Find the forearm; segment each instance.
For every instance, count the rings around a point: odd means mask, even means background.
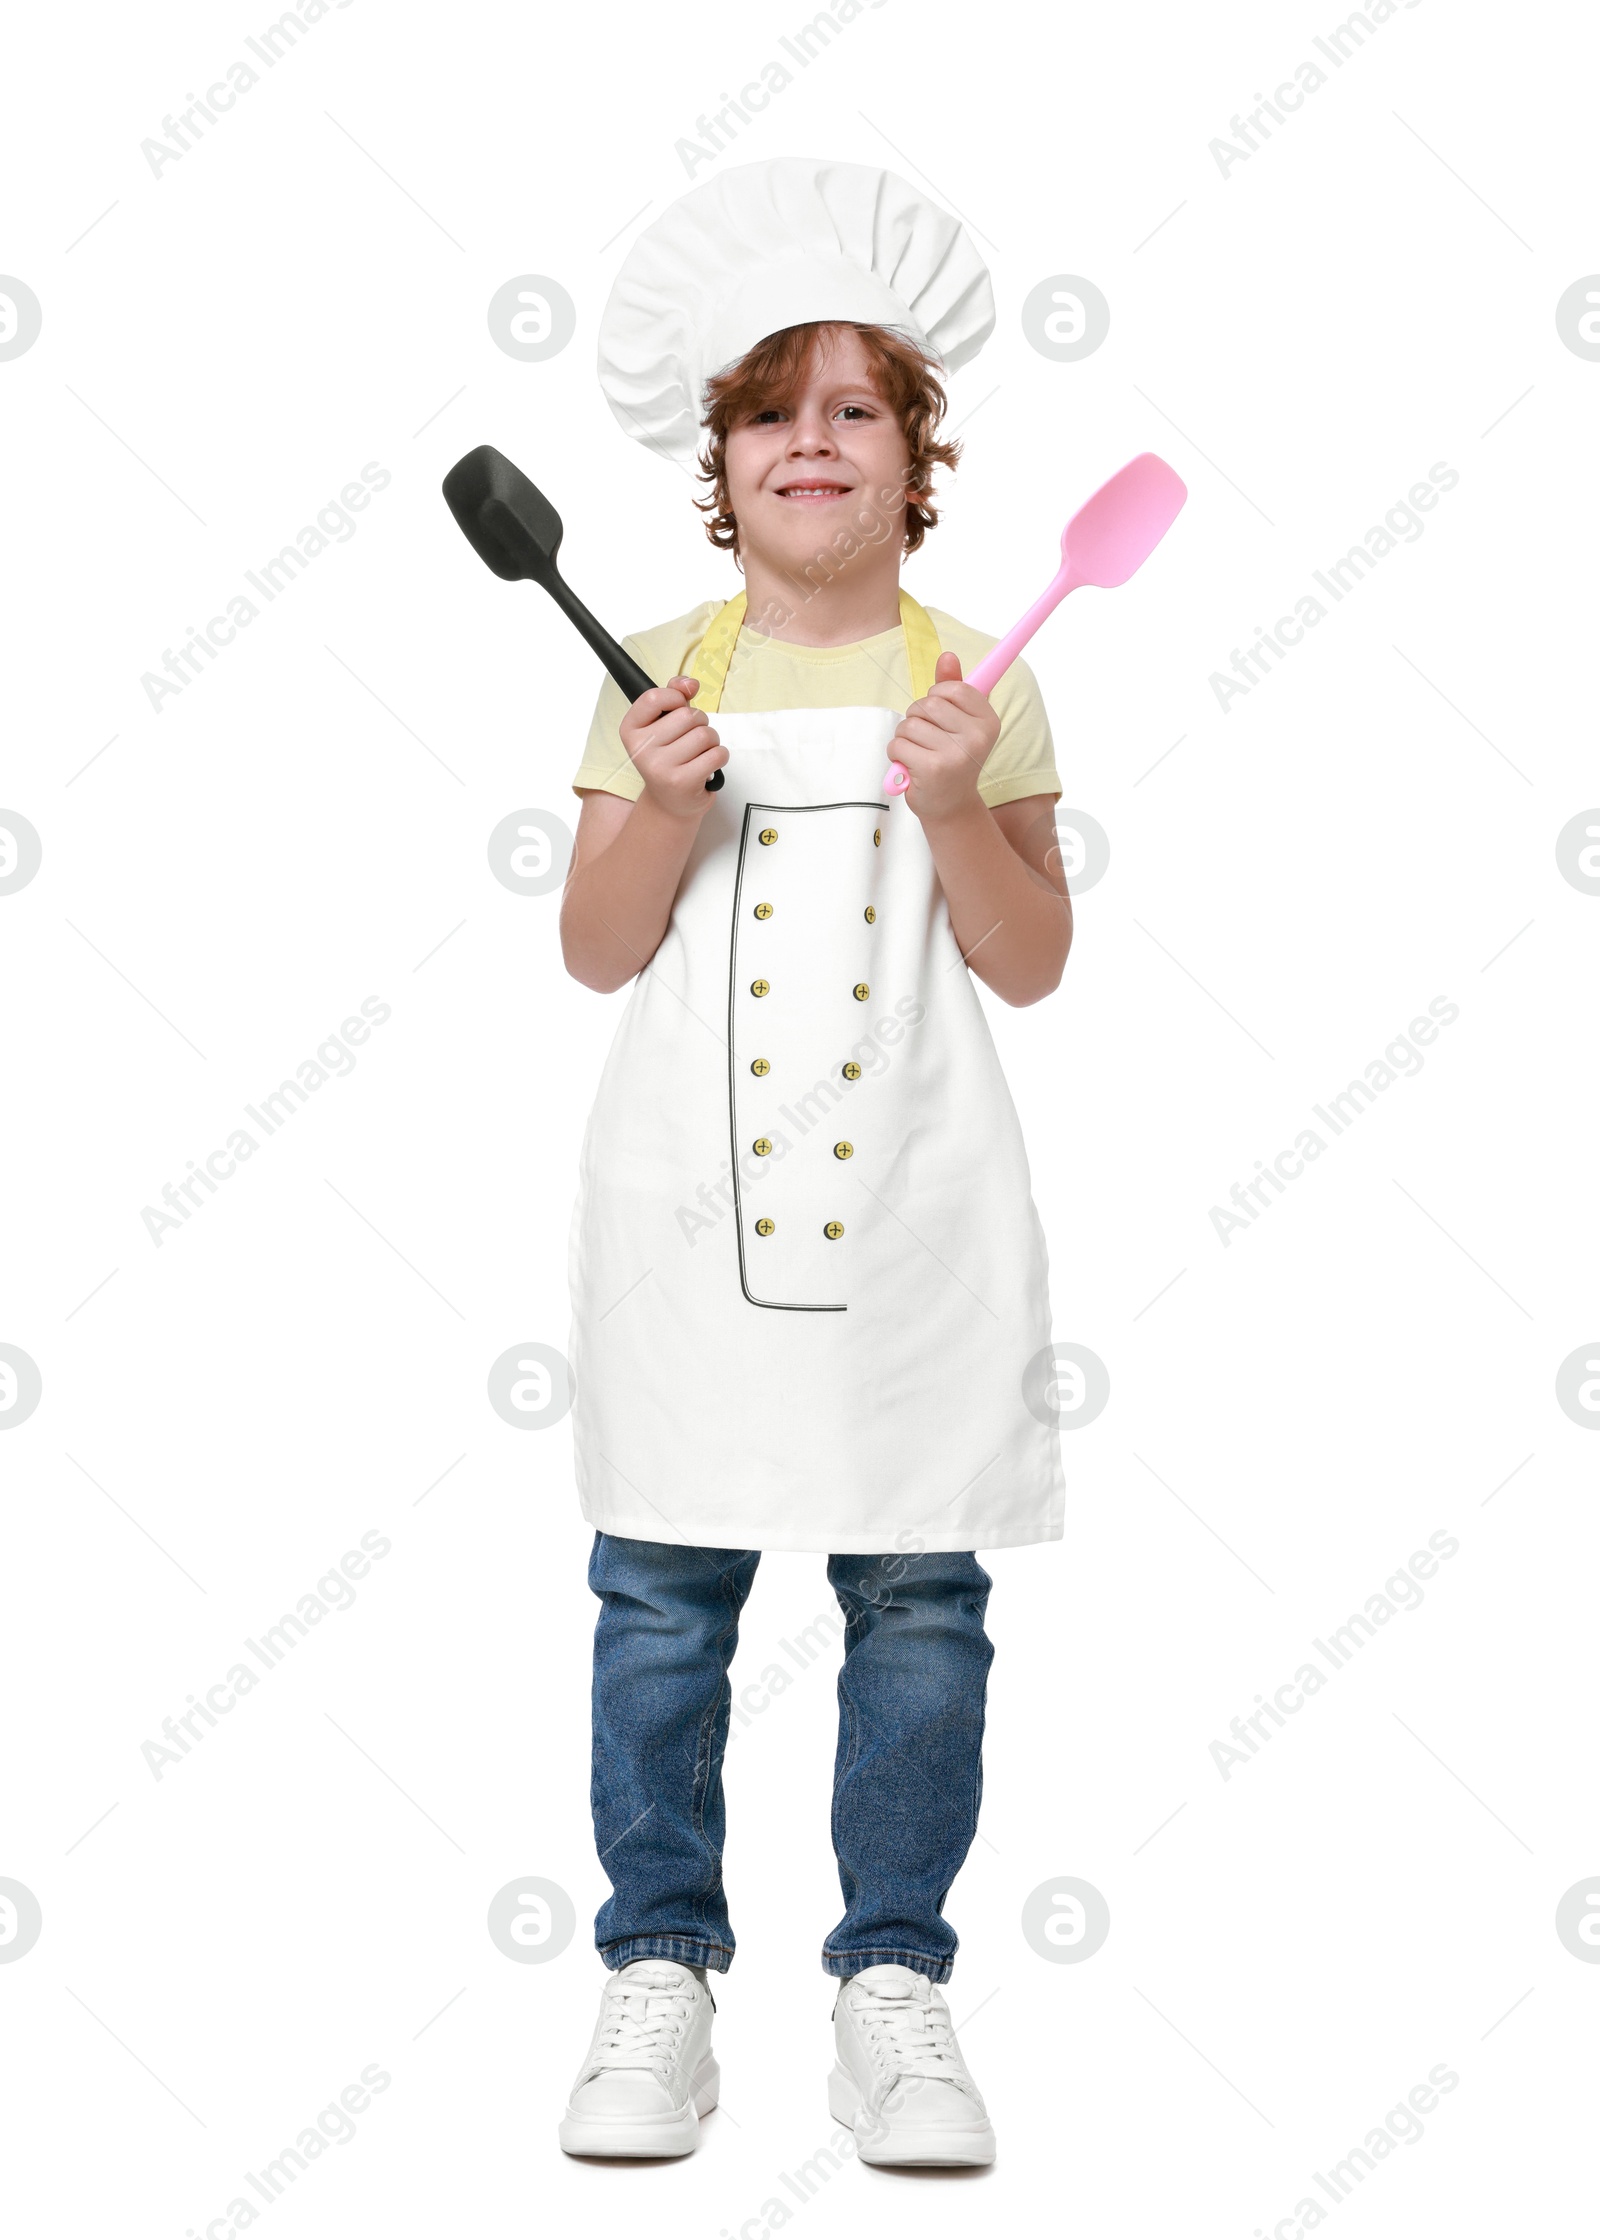
[[[924,819],[924,828],[944,892],[955,938],[971,969],[1005,1002],[1019,1006],[1034,1003],[1054,990],[1060,982],[1071,940],[1072,920],[1069,900],[1021,859],[982,800],[975,798],[940,820]]]
[[[646,793],[635,802],[615,836],[591,857],[575,856],[563,896],[560,925],[564,961],[571,976],[597,992],[612,993],[645,967],[661,941],[698,827],[699,820],[666,812]]]

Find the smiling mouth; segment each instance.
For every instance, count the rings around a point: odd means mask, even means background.
[[[809,502],[823,502],[849,494],[845,486],[832,482],[814,481],[792,482],[780,487],[777,494],[780,498]]]

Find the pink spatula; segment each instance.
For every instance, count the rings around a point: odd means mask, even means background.
[[[1004,637],[973,669],[965,681],[986,695],[1067,593],[1084,586],[1115,588],[1126,582],[1155,550],[1186,501],[1187,491],[1179,476],[1156,454],[1139,454],[1101,486],[1070,520],[1061,539],[1062,565],[1044,593]],[[903,764],[891,762],[883,787],[886,793],[902,793],[911,780]]]

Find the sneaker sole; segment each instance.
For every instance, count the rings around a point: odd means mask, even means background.
[[[992,2127],[986,2122],[959,2131],[947,2126],[882,2126],[880,2131],[864,2138],[857,2125],[864,2108],[857,2084],[841,2063],[830,2072],[828,2091],[829,2111],[835,2121],[857,2131],[857,2160],[874,2165],[902,2165],[984,2166],[995,2162],[996,2144]]]
[[[679,2116],[668,2118],[606,2117],[574,2114],[570,2107],[557,2132],[561,2149],[568,2154],[616,2158],[656,2158],[681,2156],[693,2152],[698,2144],[699,2120],[717,2105],[720,2087],[720,2068],[713,2055],[708,2052],[696,2072],[691,2100]]]

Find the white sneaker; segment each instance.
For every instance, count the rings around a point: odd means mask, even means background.
[[[714,2000],[688,1966],[668,1959],[641,1958],[608,1975],[595,2034],[559,2128],[559,2146],[569,2154],[626,2157],[683,2156],[698,2145],[699,2118],[716,2106],[721,2074],[709,2047]]]
[[[829,2108],[836,2121],[854,2128],[858,2158],[869,2164],[990,2164],[995,2158],[995,2139],[983,2101],[961,2055],[944,1997],[930,1978],[896,1963],[871,1966],[843,1983],[834,2008],[837,2059],[829,2081]]]

